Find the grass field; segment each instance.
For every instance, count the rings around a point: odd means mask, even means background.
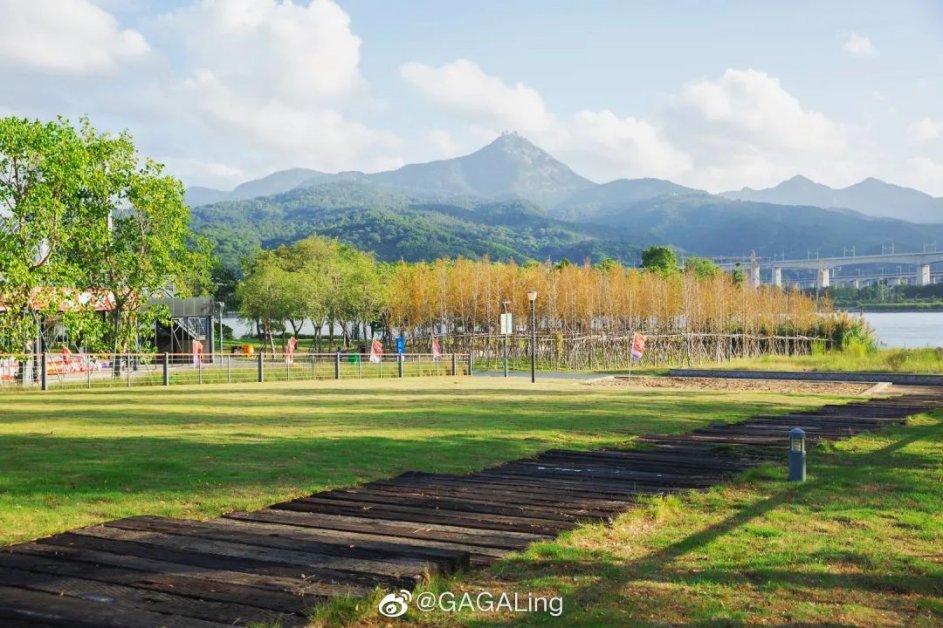
[[[704,423],[821,404],[828,399],[763,393],[735,394],[716,392],[605,389],[564,382],[442,377],[397,380],[301,382],[65,391],[0,395],[0,543],[7,544],[114,518],[140,514],[207,517],[235,509],[250,509],[327,488],[354,484],[411,470],[463,472],[559,446],[586,448],[617,445],[645,432],[683,432]]]
[[[927,349],[882,349],[872,353],[840,352],[829,352],[816,355],[800,356],[764,356],[759,358],[735,360],[721,364],[719,368],[768,370],[860,371],[931,373],[943,374],[943,349],[925,348]]]
[[[589,525],[561,537],[560,541],[533,545],[526,553],[510,557],[484,571],[432,582],[427,588],[436,592],[504,592],[564,597],[564,612],[558,619],[547,614],[422,613],[411,609],[408,618],[425,625],[585,625],[589,626],[785,624],[883,626],[939,626],[943,622],[943,413],[911,419],[910,425],[862,436],[810,452],[808,481],[800,486],[785,482],[783,468],[761,468],[707,492],[657,499],[618,518],[613,526]],[[380,625],[375,604],[347,600],[322,609],[316,617],[330,624]]]

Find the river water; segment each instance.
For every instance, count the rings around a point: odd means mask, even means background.
[[[943,312],[891,312],[871,313],[865,312],[863,316],[875,331],[882,345],[889,348],[902,348],[943,347]]]
[[[889,348],[900,348],[943,347],[943,312],[883,312],[881,313],[864,313],[863,316],[874,329],[882,345]],[[250,331],[247,325],[235,316],[225,316],[223,322],[234,329],[237,339]],[[313,334],[313,326],[307,321],[301,333],[306,334]],[[339,334],[340,330],[334,330]]]

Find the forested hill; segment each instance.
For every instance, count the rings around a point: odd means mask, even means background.
[[[641,249],[652,244],[668,244],[688,253],[709,256],[739,256],[754,249],[760,255],[782,254],[804,258],[808,249],[819,249],[823,255],[854,244],[859,252],[880,251],[882,243],[895,242],[899,250],[918,249],[923,241],[943,239],[942,225],[919,225],[898,220],[875,218],[850,211],[729,200],[705,194],[665,194],[626,205],[612,204],[577,222],[551,218],[544,210],[528,201],[426,196],[359,182],[336,182],[250,200],[224,202],[193,208],[193,229],[214,241],[223,265],[237,269],[240,259],[260,248],[270,248],[315,234],[336,237],[361,249],[375,252],[379,259],[416,261],[459,256],[475,258],[487,255],[496,260],[599,260],[609,257],[627,263],[636,263]]]
[[[523,261],[567,258],[574,260],[611,258],[628,261],[637,260],[641,246],[627,230],[576,224],[550,218],[537,205],[521,200],[488,200],[471,197],[446,197],[423,196],[363,183],[341,181],[250,200],[222,202],[193,208],[192,228],[216,242],[218,255],[225,266],[238,267],[240,259],[260,248],[270,248],[315,234],[336,237],[361,249],[375,252],[379,259],[415,261],[461,256],[475,258],[487,255],[494,259]]]
[[[652,244],[668,244],[689,253],[705,256],[780,255],[803,258],[811,248],[823,256],[839,255],[844,247],[854,246],[859,254],[882,251],[882,245],[893,243],[898,250],[920,250],[925,242],[943,241],[943,225],[913,223],[844,209],[819,207],[809,203],[777,204],[750,199],[731,199],[657,179],[622,179],[603,184],[592,183],[519,135],[506,134],[474,153],[453,159],[408,166],[386,173],[345,172],[333,174],[301,169],[283,171],[244,184],[230,192],[202,189],[188,191],[193,205],[193,228],[213,239],[224,264],[232,268],[258,248],[268,248],[316,234],[335,236],[362,249],[374,251],[380,259],[414,261],[456,256],[475,257],[487,255],[500,260],[612,258],[630,264],[637,261],[640,249]],[[896,206],[902,212],[907,198],[903,198]],[[214,204],[200,205],[208,199],[218,199]]]

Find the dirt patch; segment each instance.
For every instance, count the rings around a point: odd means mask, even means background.
[[[847,396],[864,394],[874,386],[870,383],[805,381],[713,378],[675,377],[614,376],[616,377],[589,382],[585,385],[608,387],[643,388],[678,388],[732,391],[755,391],[785,393],[835,395]]]

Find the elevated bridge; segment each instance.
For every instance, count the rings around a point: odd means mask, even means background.
[[[752,285],[760,285],[762,271],[768,271],[769,283],[778,286],[783,286],[782,270],[786,269],[793,270],[810,270],[816,272],[816,285],[821,288],[829,287],[834,277],[835,269],[853,266],[876,265],[886,268],[901,268],[898,272],[883,273],[878,274],[873,272],[858,278],[851,275],[842,277],[842,281],[853,282],[856,278],[860,281],[876,279],[903,280],[912,279],[916,285],[930,285],[934,278],[931,272],[931,264],[943,262],[943,251],[930,251],[932,252],[888,253],[800,259],[761,259],[753,258],[740,260],[735,262],[728,259],[717,261],[718,266],[725,270],[734,270],[738,265],[748,273]]]

